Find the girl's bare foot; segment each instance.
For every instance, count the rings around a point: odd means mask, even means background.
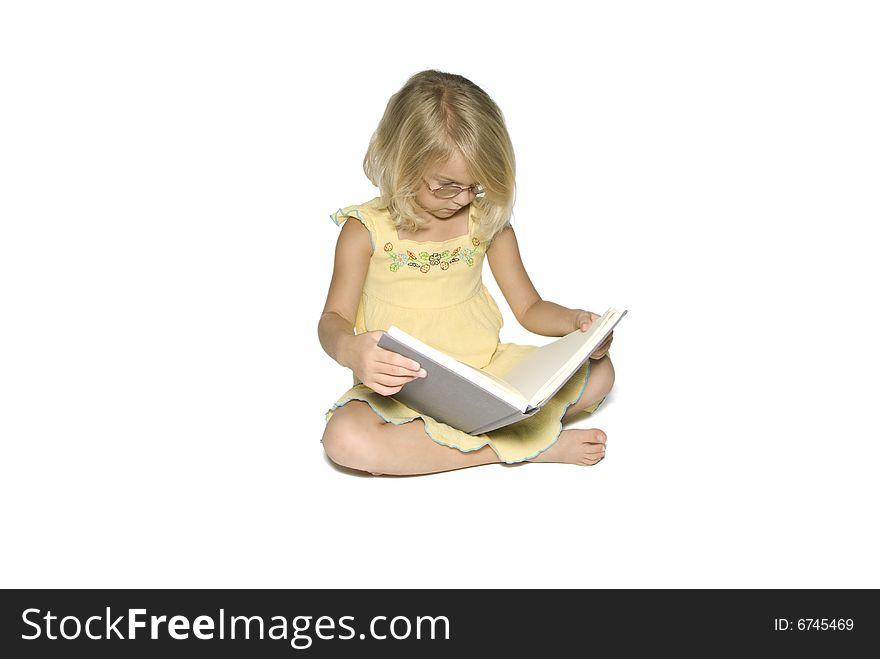
[[[605,457],[606,434],[598,429],[568,429],[562,431],[556,442],[529,462],[549,462],[575,464],[586,466],[594,465]]]

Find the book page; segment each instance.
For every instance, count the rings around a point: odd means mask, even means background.
[[[578,330],[534,350],[509,371],[502,376],[503,380],[522,393],[529,401],[532,406],[538,407],[556,392],[588,358],[590,354],[599,346],[627,311],[612,308],[594,322],[585,333]]]

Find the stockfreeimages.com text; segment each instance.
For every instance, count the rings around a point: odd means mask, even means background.
[[[358,633],[351,623],[356,619],[352,616],[298,616],[291,618],[276,616],[266,619],[262,616],[227,615],[221,608],[216,616],[200,615],[191,620],[188,616],[147,615],[147,609],[131,608],[116,617],[107,606],[103,615],[93,615],[83,619],[73,615],[58,616],[50,611],[43,613],[40,609],[29,608],[22,611],[22,621],[27,627],[27,633],[22,633],[21,639],[73,640],[82,637],[94,640],[119,639],[123,640],[152,639],[188,640],[191,636],[199,640],[254,639],[288,640],[293,649],[308,649],[315,638],[325,640],[373,639],[377,640],[396,639],[450,640],[450,622],[445,616],[419,616],[412,620],[405,616],[373,616],[366,631]]]

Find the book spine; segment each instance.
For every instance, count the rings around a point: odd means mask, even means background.
[[[475,435],[480,435],[517,422],[531,416],[537,412],[539,408],[530,407],[526,412],[520,412],[518,411],[513,414],[472,431],[468,434]]]

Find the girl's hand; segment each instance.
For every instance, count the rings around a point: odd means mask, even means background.
[[[583,332],[587,331],[595,320],[598,320],[601,316],[595,313],[587,311],[579,311],[576,317],[576,326]],[[590,359],[598,360],[604,357],[608,351],[610,345],[613,340],[613,330],[590,356]]]
[[[344,365],[350,368],[362,383],[378,393],[386,396],[395,394],[407,383],[419,377],[426,377],[427,373],[414,361],[396,353],[380,348],[377,344],[383,333],[382,331],[374,331],[351,336],[345,351]]]

